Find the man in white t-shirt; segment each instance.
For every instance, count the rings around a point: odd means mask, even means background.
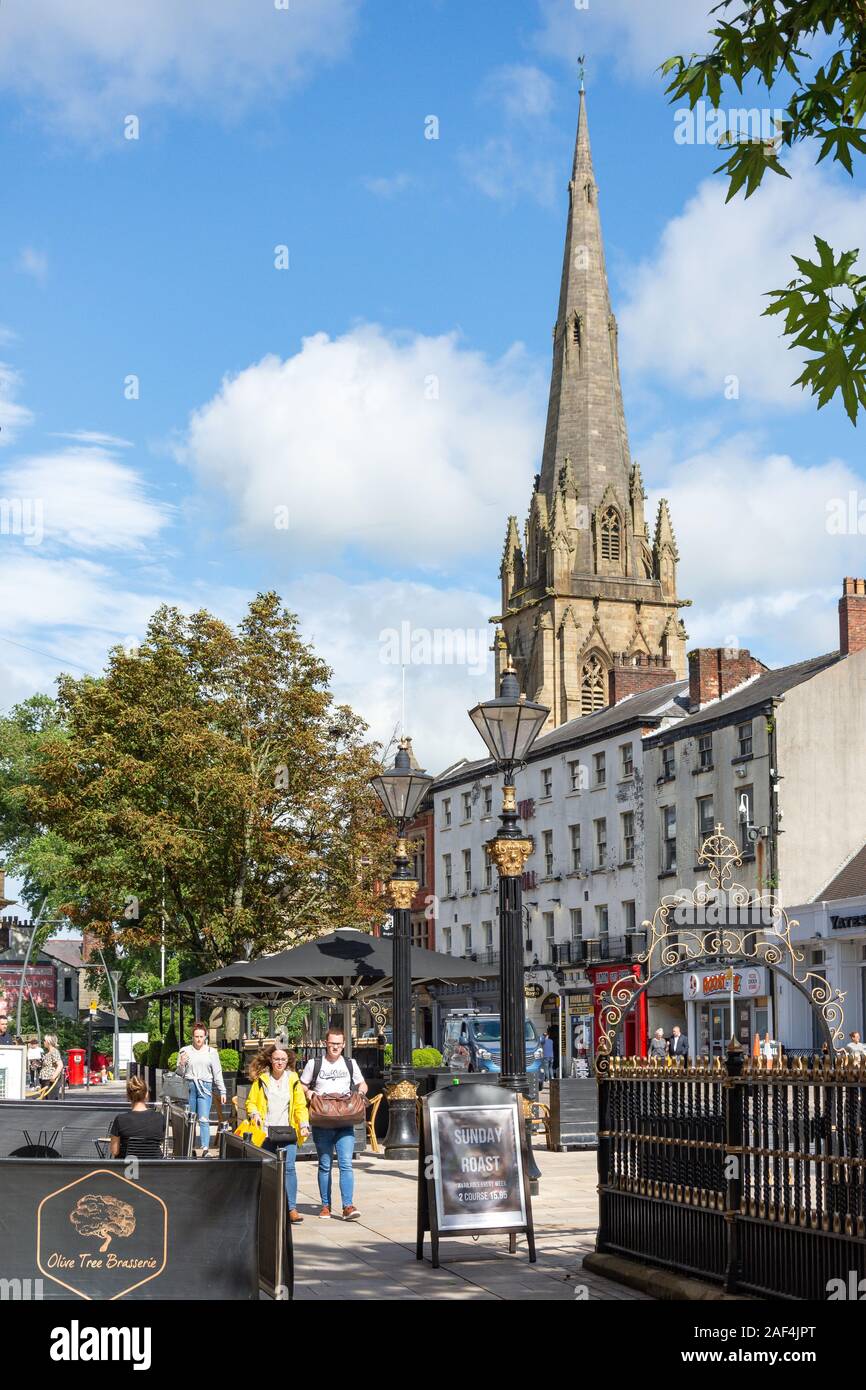
[[[354,1153],[354,1131],[352,1127],[328,1128],[314,1126],[312,1131],[318,1157],[318,1181],[322,1205],[319,1216],[326,1219],[331,1216],[332,1171],[335,1151],[339,1170],[340,1191],[343,1220],[358,1220],[360,1211],[353,1205],[354,1179],[352,1164]],[[367,1085],[354,1058],[349,1063],[343,1056],[345,1037],[341,1028],[329,1028],[326,1037],[325,1058],[308,1061],[299,1078],[308,1100],[313,1094],[349,1096],[353,1087],[363,1095],[367,1094]]]

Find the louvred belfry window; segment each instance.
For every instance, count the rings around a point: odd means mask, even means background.
[[[607,703],[606,694],[606,673],[601,661],[597,656],[591,656],[582,668],[581,679],[581,712],[585,715],[605,707]]]
[[[621,547],[621,525],[619,515],[615,508],[611,507],[604,512],[601,522],[601,558],[606,561],[616,562],[620,561]]]

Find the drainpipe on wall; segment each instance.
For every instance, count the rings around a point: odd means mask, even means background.
[[[767,879],[772,893],[778,894],[780,887],[778,879],[778,855],[777,836],[779,832],[778,783],[780,779],[778,767],[778,748],[776,724],[776,710],[782,700],[774,700],[767,705],[764,711],[768,737],[768,781],[769,801],[768,868]],[[780,987],[771,971],[770,990],[772,1036],[778,1036],[779,1010],[777,991]]]
[[[778,853],[777,838],[779,831],[778,783],[781,779],[778,767],[778,747],[776,725],[776,710],[782,700],[774,700],[767,705],[764,712],[767,723],[768,743],[769,834],[768,839],[768,879],[773,891],[778,891]]]

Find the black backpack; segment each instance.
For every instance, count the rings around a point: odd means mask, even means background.
[[[322,1066],[324,1060],[321,1056],[317,1056],[314,1063],[313,1073],[310,1085],[310,1089],[314,1091]],[[352,1094],[356,1088],[356,1084],[354,1080],[354,1069],[351,1061],[345,1058],[341,1058],[347,1068],[349,1077],[349,1094]]]

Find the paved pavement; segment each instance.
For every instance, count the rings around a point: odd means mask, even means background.
[[[364,1155],[355,1163],[355,1202],[361,1212],[360,1221],[319,1220],[315,1162],[299,1161],[299,1210],[306,1220],[293,1228],[296,1300],[326,1299],[415,1300],[421,1299],[574,1301],[578,1299],[648,1301],[644,1295],[581,1270],[582,1256],[594,1248],[597,1217],[596,1156],[593,1152],[559,1154],[536,1148],[535,1156],[542,1174],[539,1195],[533,1202],[538,1261],[531,1266],[524,1237],[519,1237],[517,1254],[508,1254],[508,1236],[443,1238],[440,1244],[441,1269],[432,1270],[428,1237],[423,1263],[415,1260],[417,1164]]]

